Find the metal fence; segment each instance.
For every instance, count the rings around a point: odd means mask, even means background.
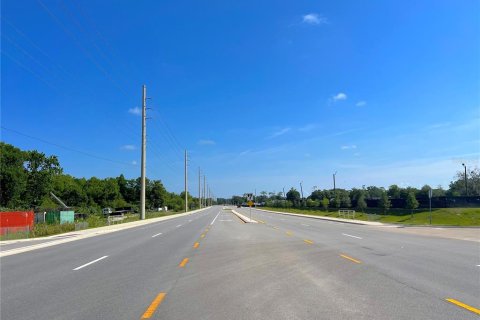
[[[29,226],[19,226],[17,227],[0,227],[0,235],[2,240],[6,240],[24,238],[28,238],[30,237],[30,233],[31,227]]]

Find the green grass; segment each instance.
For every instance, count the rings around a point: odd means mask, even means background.
[[[414,211],[413,216],[409,210],[403,209],[390,209],[384,214],[379,208],[368,208],[364,213],[356,211],[355,216],[355,220],[374,221],[410,225],[429,225],[429,209],[419,209]],[[451,226],[480,226],[480,208],[442,208],[438,209],[432,209],[432,225]],[[304,208],[278,208],[266,207],[262,209],[275,211],[332,217],[339,218],[338,210],[324,211],[324,210]]]
[[[37,223],[30,232],[19,232],[7,234],[0,236],[0,241],[7,240],[11,240],[44,237],[68,232],[75,231],[75,223],[53,224],[41,223]],[[91,215],[86,218],[75,222],[88,222],[88,228],[96,228],[106,226],[108,225],[107,219],[100,215]],[[182,213],[183,211],[179,212],[173,211],[161,212],[151,211],[147,211],[145,215],[146,219],[156,218],[166,216]],[[115,222],[115,224],[122,224],[140,220],[139,214],[127,214],[124,220],[122,221]]]

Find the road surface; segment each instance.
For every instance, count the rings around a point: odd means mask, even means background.
[[[1,258],[1,319],[183,319],[409,319],[478,319],[480,303],[480,242],[438,238],[391,232],[392,228],[363,226],[281,215],[252,210],[253,217],[262,223],[242,223],[231,211],[215,207],[187,216],[18,254]],[[237,209],[248,217],[248,209]]]

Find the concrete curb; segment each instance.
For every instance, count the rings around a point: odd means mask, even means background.
[[[291,213],[283,212],[268,210],[260,209],[256,208],[256,210],[286,215],[293,216],[298,216],[308,218],[324,220],[342,223],[345,223],[361,225],[381,226],[385,226],[385,224],[378,222],[366,221],[358,220],[354,220],[338,218],[319,216]]]
[[[248,223],[258,223],[257,221],[249,218],[244,215],[239,213],[236,211],[232,209],[231,209],[233,213],[243,221],[243,222]]]
[[[158,222],[183,217],[189,215],[211,208],[212,207],[208,207],[184,213],[171,215],[163,217],[154,218],[121,224],[114,225],[76,231],[54,235],[46,237],[14,240],[1,241],[0,246],[14,243],[31,241],[46,240],[46,242],[23,247],[0,251],[0,257],[3,257],[16,254],[65,243],[96,236],[133,228]],[[63,237],[60,240],[59,237]],[[66,238],[68,236],[72,237]]]

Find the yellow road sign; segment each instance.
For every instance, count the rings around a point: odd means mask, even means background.
[[[248,201],[247,203],[250,207],[254,204],[253,201],[249,200],[251,201]]]

